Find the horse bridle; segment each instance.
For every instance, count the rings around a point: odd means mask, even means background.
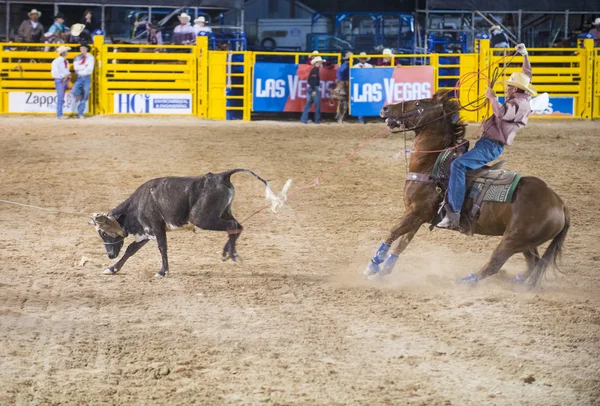
[[[414,130],[422,126],[438,120],[448,115],[443,109],[443,103],[439,103],[432,106],[428,106],[427,108],[420,108],[406,113],[402,112],[400,116],[396,118],[386,118],[386,123],[387,121],[389,127],[389,122],[395,123],[398,127],[402,126],[402,129],[398,131],[394,131],[390,128],[390,133],[404,132]],[[428,122],[421,124],[422,116],[419,120],[417,124],[410,128],[406,128],[404,124],[404,120],[411,117],[416,116],[421,116],[424,112],[436,109],[442,108],[443,112],[441,116],[434,119]],[[404,102],[401,107],[404,111]]]

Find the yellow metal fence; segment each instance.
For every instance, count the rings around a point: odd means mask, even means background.
[[[97,61],[89,105],[89,114],[169,114],[189,115],[216,120],[237,119],[250,120],[252,111],[253,67],[256,61],[269,61],[303,63],[314,54],[305,53],[209,51],[206,37],[198,37],[198,44],[189,46],[163,46],[104,44],[102,36],[95,36],[93,52]],[[548,92],[551,98],[572,98],[574,118],[600,118],[600,48],[593,49],[593,40],[580,40],[578,48],[529,49],[533,73],[533,82],[539,92]],[[56,56],[55,49],[57,45],[0,43],[0,113],[20,113],[49,114],[53,112],[49,107],[55,99],[54,82],[50,75],[51,63]],[[503,72],[498,82],[507,79],[510,74],[521,69],[522,57],[506,57],[505,50],[489,49],[489,40],[475,40],[475,54],[396,55],[396,61],[405,66],[431,65],[434,69],[434,91],[441,89],[453,90],[458,79],[471,72],[481,71],[491,77],[496,66]],[[473,86],[472,82],[457,89],[457,96],[463,106],[484,95],[486,89],[485,82],[481,80]],[[479,121],[490,113],[485,111],[464,111],[461,116],[468,121]],[[341,63],[341,54],[318,54],[334,63]],[[67,59],[71,61],[78,52],[75,44]],[[496,83],[494,89],[499,95],[504,91],[503,85]],[[352,66],[358,61],[356,55],[349,60]],[[385,55],[368,55],[367,57],[380,58]],[[549,113],[543,117],[557,117]]]

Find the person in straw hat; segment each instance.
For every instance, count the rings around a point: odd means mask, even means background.
[[[78,118],[83,119],[84,115],[85,106],[89,96],[91,84],[91,78],[94,68],[94,59],[93,55],[89,54],[90,47],[88,43],[80,43],[80,50],[81,53],[74,58],[73,67],[77,76],[76,80],[73,86],[71,93],[75,98],[78,103]]]
[[[32,9],[28,14],[29,19],[23,21],[18,29],[18,34],[23,42],[32,43],[36,43],[41,42],[42,37],[44,33],[44,27],[39,21],[40,16],[41,18],[42,13],[36,9]]]
[[[358,62],[352,67],[359,68],[371,68],[374,66],[368,62],[370,59],[365,52],[361,52],[359,55]]]
[[[594,41],[594,46],[596,47],[600,47],[600,17],[596,18],[592,24],[595,27],[589,31],[589,34],[593,35]]]
[[[365,52],[361,52],[359,55],[358,62],[352,67],[355,68],[371,68],[374,66],[368,62],[370,59]],[[358,116],[357,119],[358,119],[358,123],[363,124],[365,124],[365,120],[363,116]]]
[[[307,100],[301,118],[301,122],[305,124],[308,122],[308,113],[313,103],[315,105],[314,122],[316,124],[320,124],[320,69],[323,63],[323,60],[319,55],[311,59],[311,64],[313,67],[309,73],[307,83]]]
[[[92,38],[90,32],[86,30],[84,24],[79,23],[71,25],[70,33],[71,39],[70,37],[70,42],[77,43],[88,43],[92,42]]]
[[[194,24],[193,28],[196,36],[208,36],[212,33],[212,29],[206,25],[206,18],[203,16],[199,16],[194,20]]]
[[[446,216],[437,226],[443,228],[458,228],[460,221],[460,215],[466,192],[465,176],[467,171],[478,169],[490,162],[496,160],[502,153],[506,144],[511,146],[518,130],[526,125],[531,112],[530,99],[530,94],[537,94],[535,88],[531,85],[532,73],[527,51],[524,44],[516,45],[516,51],[524,56],[522,72],[514,72],[508,80],[500,83],[505,85],[505,104],[500,104],[492,87],[488,88],[486,95],[491,105],[493,114],[483,124],[483,134],[472,149],[454,160],[451,165],[446,210]]]
[[[342,123],[348,110],[348,98],[349,94],[348,89],[349,82],[350,66],[349,62],[353,52],[346,52],[342,58],[343,62],[336,72],[336,87],[333,92],[332,97],[338,100],[336,119],[340,124]]]
[[[509,48],[510,46],[509,42],[509,38],[500,25],[492,25],[488,31],[491,37],[490,40],[490,48]]]
[[[57,106],[57,118],[61,119],[66,118],[63,115],[64,95],[68,85],[71,73],[69,69],[69,64],[66,58],[68,51],[72,48],[65,46],[59,46],[56,51],[59,56],[53,60],[51,67],[51,74],[54,79],[57,93],[56,108]]]
[[[193,28],[190,23],[191,17],[186,13],[181,13],[178,17],[180,24],[175,27],[173,37],[173,44],[180,45],[186,45],[194,43],[196,35]]]

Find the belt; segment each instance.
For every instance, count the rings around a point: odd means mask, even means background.
[[[488,134],[484,133],[483,135],[482,133],[482,138],[485,138],[503,147],[506,145],[502,142],[491,138]]]

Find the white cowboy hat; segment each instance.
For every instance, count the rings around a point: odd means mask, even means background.
[[[342,59],[345,60],[350,59],[350,58],[353,54],[352,52],[348,51],[343,55]]]
[[[319,54],[319,51],[318,50],[314,50],[313,52],[312,50],[312,54]]]
[[[82,32],[85,28],[85,25],[83,24],[75,24],[71,26],[70,32],[72,36],[78,37]]]
[[[72,49],[71,48],[67,46],[59,46],[56,50],[56,51],[59,55],[63,53],[63,52],[67,52]]]
[[[518,88],[529,92],[534,95],[538,94],[537,93],[536,89],[531,85],[529,76],[521,72],[515,72],[511,74],[509,79],[505,81],[498,83],[500,84],[511,85]]]
[[[181,22],[182,19],[186,19],[188,22],[192,19],[191,18],[188,14],[184,12],[185,13],[180,14],[178,17]]]
[[[204,16],[200,16],[198,17],[193,21],[196,23],[201,22],[206,23],[206,20]]]
[[[361,60],[368,61],[372,58],[365,56],[368,55],[364,52],[360,52],[359,57],[358,59]]]
[[[312,58],[311,63],[311,65],[313,65],[317,63],[318,62],[323,62],[323,59],[319,56],[315,56],[317,57]]]
[[[28,14],[28,16],[31,16],[33,14],[37,14],[39,18],[40,16],[41,18],[42,13],[36,9],[32,9]]]
[[[600,25],[600,17],[598,18],[596,18],[592,24],[593,25],[595,26]]]
[[[392,49],[386,48],[384,50],[383,48],[382,54],[385,55],[389,55],[393,56],[393,54],[391,50]]]
[[[501,26],[499,25],[493,25],[489,28],[488,32],[490,32],[490,33],[495,30],[502,30]]]

